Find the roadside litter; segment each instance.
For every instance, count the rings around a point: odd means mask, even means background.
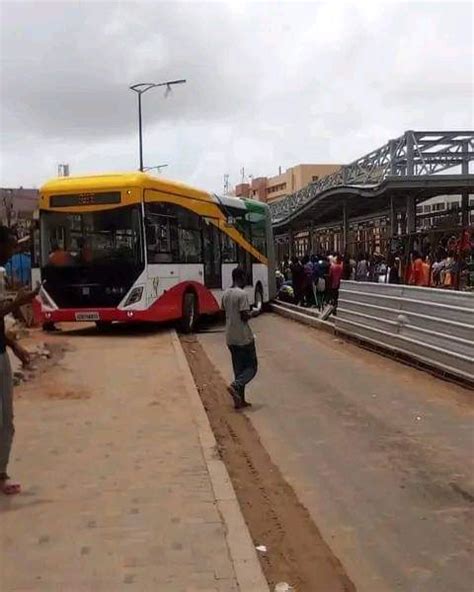
[[[274,592],[296,592],[292,586],[285,582],[279,582],[281,583],[277,583],[275,587]]]

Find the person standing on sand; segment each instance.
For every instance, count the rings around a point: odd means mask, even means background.
[[[0,292],[0,492],[9,495],[20,493],[20,485],[11,481],[6,471],[9,460],[14,433],[13,414],[13,382],[7,347],[10,347],[15,356],[26,366],[30,361],[30,354],[5,331],[5,316],[16,311],[22,306],[32,301],[39,292],[39,287],[33,291],[20,290],[15,299],[11,302],[4,300],[4,285],[0,285]],[[14,252],[16,245],[16,240],[8,227],[0,225],[0,266],[4,266]]]
[[[244,289],[245,283],[245,272],[237,266],[232,273],[233,286],[224,291],[222,304],[226,317],[226,342],[231,354],[234,373],[234,380],[228,387],[228,391],[233,399],[235,409],[240,409],[251,405],[245,398],[245,387],[256,375],[258,367],[255,339],[248,322],[250,318],[257,316],[260,312],[251,310],[248,296]]]

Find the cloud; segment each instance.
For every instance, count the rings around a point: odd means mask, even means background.
[[[146,164],[169,163],[168,175],[214,190],[222,187],[223,173],[231,173],[231,182],[238,182],[242,165],[255,176],[274,173],[279,168],[303,162],[349,162],[408,129],[472,128],[472,5],[467,2],[367,2],[276,3],[201,2],[51,2],[2,2],[0,47],[3,66],[0,79],[2,184],[38,184],[55,173],[57,162],[69,162],[73,173],[137,167],[137,127],[136,98],[127,86],[135,82],[186,78],[188,84],[176,87],[167,99],[158,88],[142,96]]]

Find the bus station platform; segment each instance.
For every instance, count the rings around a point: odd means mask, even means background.
[[[176,334],[171,330],[138,331],[127,327],[99,335],[94,328],[65,327],[61,333],[34,335],[24,343],[33,348],[35,339],[47,340],[53,358],[37,377],[15,389],[16,434],[9,472],[22,483],[22,495],[0,497],[0,589],[4,592],[22,591],[107,592],[125,590],[176,592],[266,592],[268,588],[224,464],[217,455],[214,437]]]

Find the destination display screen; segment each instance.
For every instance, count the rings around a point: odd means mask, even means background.
[[[50,207],[64,207],[79,206],[100,205],[119,204],[121,201],[121,192],[102,192],[100,193],[88,192],[86,193],[72,194],[54,195],[50,197]]]

